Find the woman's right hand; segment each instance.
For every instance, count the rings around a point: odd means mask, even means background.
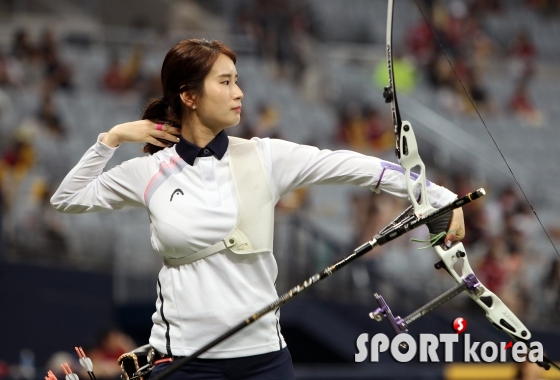
[[[165,124],[162,125],[161,130],[157,129],[158,124],[148,120],[139,120],[116,125],[106,133],[101,142],[113,148],[125,142],[149,143],[163,148],[171,146],[171,143],[177,143],[181,134],[181,129]]]

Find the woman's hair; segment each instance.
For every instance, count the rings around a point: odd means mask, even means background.
[[[143,112],[142,119],[147,119],[157,122],[162,122],[181,129],[184,112],[189,112],[188,108],[184,107],[180,95],[185,91],[198,98],[203,97],[204,81],[220,54],[227,55],[235,64],[237,55],[228,47],[217,40],[210,41],[203,39],[188,39],[180,42],[170,49],[163,62],[161,72],[161,77],[163,96],[150,101]],[[149,143],[144,146],[143,151],[152,154],[164,148]]]

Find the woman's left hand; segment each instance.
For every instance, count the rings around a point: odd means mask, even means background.
[[[462,208],[458,208],[453,211],[453,215],[451,220],[449,229],[444,241],[447,247],[450,247],[453,242],[457,241],[461,241],[465,236],[465,227],[463,213]]]

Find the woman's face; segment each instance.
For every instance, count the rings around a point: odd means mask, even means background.
[[[221,54],[217,59],[204,82],[204,94],[200,99],[195,99],[194,103],[197,107],[195,113],[201,124],[216,132],[229,127],[237,125],[240,121],[242,92],[237,83],[237,73],[235,65],[231,59],[225,55]]]

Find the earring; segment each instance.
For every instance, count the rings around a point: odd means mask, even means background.
[[[196,109],[196,106],[194,105],[193,104],[192,109]]]

